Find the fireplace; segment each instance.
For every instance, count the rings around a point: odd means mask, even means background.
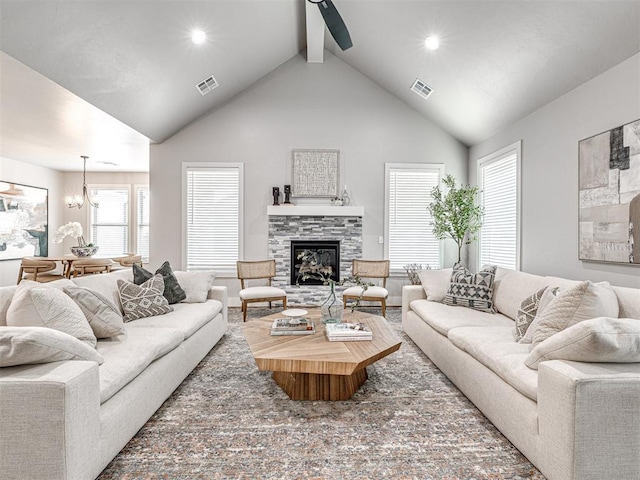
[[[290,272],[290,279],[291,285],[323,285],[322,277],[329,278],[337,282],[340,280],[340,241],[328,240],[314,240],[312,241],[292,240],[290,249],[291,253]],[[307,278],[302,278],[306,275],[310,276]]]

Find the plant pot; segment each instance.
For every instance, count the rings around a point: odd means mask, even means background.
[[[98,250],[99,246],[74,246],[70,248],[73,255],[77,257],[90,257],[96,254]]]

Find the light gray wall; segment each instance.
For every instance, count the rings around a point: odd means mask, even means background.
[[[531,114],[488,140],[470,149],[469,182],[476,183],[477,159],[522,139],[522,216],[521,269],[531,273],[560,276],[579,280],[608,281],[615,285],[640,287],[640,268],[636,266],[583,262],[578,260],[578,141],[640,118],[640,53]],[[475,251],[470,264],[475,265]]]
[[[445,132],[336,57],[325,51],[325,64],[307,64],[303,55],[296,56],[254,84],[223,107],[202,118],[163,143],[151,146],[150,156],[151,218],[151,267],[169,259],[174,268],[182,268],[181,177],[181,162],[243,162],[245,166],[244,239],[244,259],[267,258],[267,222],[266,207],[272,202],[271,187],[290,183],[291,149],[340,149],[341,184],[347,184],[353,203],[366,207],[363,222],[363,257],[372,259],[383,258],[383,245],[378,244],[378,237],[383,235],[384,217],[384,162],[422,162],[445,163],[446,172],[466,182],[468,149]],[[236,279],[217,279],[218,284],[228,284],[231,298],[237,294],[239,283]],[[391,284],[390,296],[399,298],[403,279]],[[452,263],[457,253],[447,247],[445,263]]]
[[[18,161],[0,157],[0,181],[13,182],[48,189],[49,255],[62,255],[62,245],[51,243],[51,235],[63,221],[63,174],[58,171]],[[20,267],[20,260],[6,260],[0,262],[0,286],[15,285]]]

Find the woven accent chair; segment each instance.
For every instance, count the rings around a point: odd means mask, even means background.
[[[23,257],[21,263],[17,284],[18,284],[24,279],[26,279],[41,282],[48,282],[64,278],[63,273],[47,273],[56,269],[56,262],[52,260],[47,260],[39,259],[36,257]]]
[[[362,286],[353,286],[344,290],[343,295],[344,308],[346,308],[349,300],[356,301],[360,300],[365,301],[381,302],[382,316],[386,316],[386,300],[388,296],[388,291],[386,288],[386,280],[389,275],[389,260],[353,260],[352,267],[352,275],[360,278],[364,280],[373,279],[382,279],[382,286],[369,286],[365,292]]]
[[[73,261],[72,270],[73,277],[81,276],[89,274],[104,273],[110,273],[114,262],[110,259],[97,259],[89,258],[87,259]]]
[[[272,308],[272,301],[282,301],[283,309],[286,309],[287,300],[285,290],[271,286],[271,281],[276,272],[276,265],[275,260],[265,260],[263,261],[237,261],[237,276],[241,283],[241,289],[239,296],[242,302],[243,321],[246,321],[248,304],[256,302],[269,302],[269,308]],[[266,280],[267,285],[257,286],[249,286],[250,281],[254,280]]]

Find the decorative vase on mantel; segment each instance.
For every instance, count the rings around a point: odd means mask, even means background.
[[[330,284],[330,294],[321,306],[321,319],[324,324],[334,324],[342,322],[343,314],[343,303],[341,299],[336,296],[335,289],[335,283],[331,282]]]

